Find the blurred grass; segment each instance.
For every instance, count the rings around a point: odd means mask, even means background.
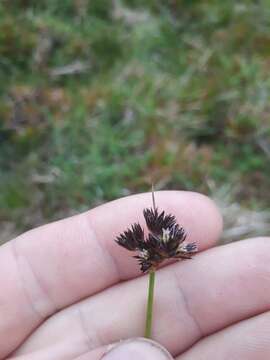
[[[63,0],[59,2],[48,0],[2,0],[0,7],[0,218],[2,225],[20,231],[130,193],[147,190],[152,180],[161,188],[187,189],[209,193],[225,184],[235,187],[235,200],[250,208],[269,208],[270,132],[269,107],[270,77],[270,1],[241,1],[195,0],[147,1]]]

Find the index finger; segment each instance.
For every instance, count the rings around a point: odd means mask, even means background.
[[[95,293],[122,280],[126,280],[139,275],[138,265],[126,250],[121,248],[114,243],[113,239],[128,226],[136,220],[143,224],[142,209],[151,205],[151,195],[147,193],[120,199],[94,209],[82,214],[38,228],[24,234],[1,248],[0,253],[0,284],[1,288],[0,303],[3,309],[0,324],[0,358],[7,354],[20,344],[25,337],[47,317],[60,309]],[[222,226],[222,221],[219,213],[213,202],[205,196],[190,192],[165,191],[156,193],[156,202],[159,208],[174,214],[179,222],[186,230],[188,234],[188,240],[197,242],[201,250],[212,246],[220,234]]]

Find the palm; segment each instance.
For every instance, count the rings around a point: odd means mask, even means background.
[[[142,194],[113,202],[78,216],[45,226],[27,233],[3,246],[0,251],[0,282],[1,286],[0,301],[1,316],[0,325],[0,360],[7,357],[25,360],[82,359],[99,360],[107,345],[122,339],[143,335],[147,284],[147,277],[139,275],[137,263],[112,241],[126,226],[138,219],[142,224],[142,209],[150,205],[150,194]],[[269,338],[270,318],[267,312],[270,304],[270,270],[269,239],[249,240],[208,250],[218,238],[221,230],[220,216],[211,201],[199,194],[179,192],[159,192],[156,200],[159,207],[176,215],[189,234],[189,240],[198,242],[201,253],[193,260],[175,263],[160,269],[157,276],[154,313],[153,338],[165,346],[178,360],[195,359],[268,359],[270,352]]]

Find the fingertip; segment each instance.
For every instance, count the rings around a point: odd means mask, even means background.
[[[110,347],[108,351],[103,355],[102,360],[127,360],[125,359],[134,360],[173,360],[172,356],[171,356],[167,350],[158,343],[148,339],[144,338],[137,338],[133,339],[122,341],[118,343],[112,347]]]

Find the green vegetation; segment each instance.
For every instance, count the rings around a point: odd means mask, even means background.
[[[19,231],[130,193],[147,190],[152,180],[161,188],[186,189],[205,192],[229,183],[236,187],[236,199],[248,206],[268,207],[270,198],[270,140],[269,100],[270,82],[270,1],[171,0],[127,1],[83,0],[1,0],[0,8],[0,221],[14,223]]]

